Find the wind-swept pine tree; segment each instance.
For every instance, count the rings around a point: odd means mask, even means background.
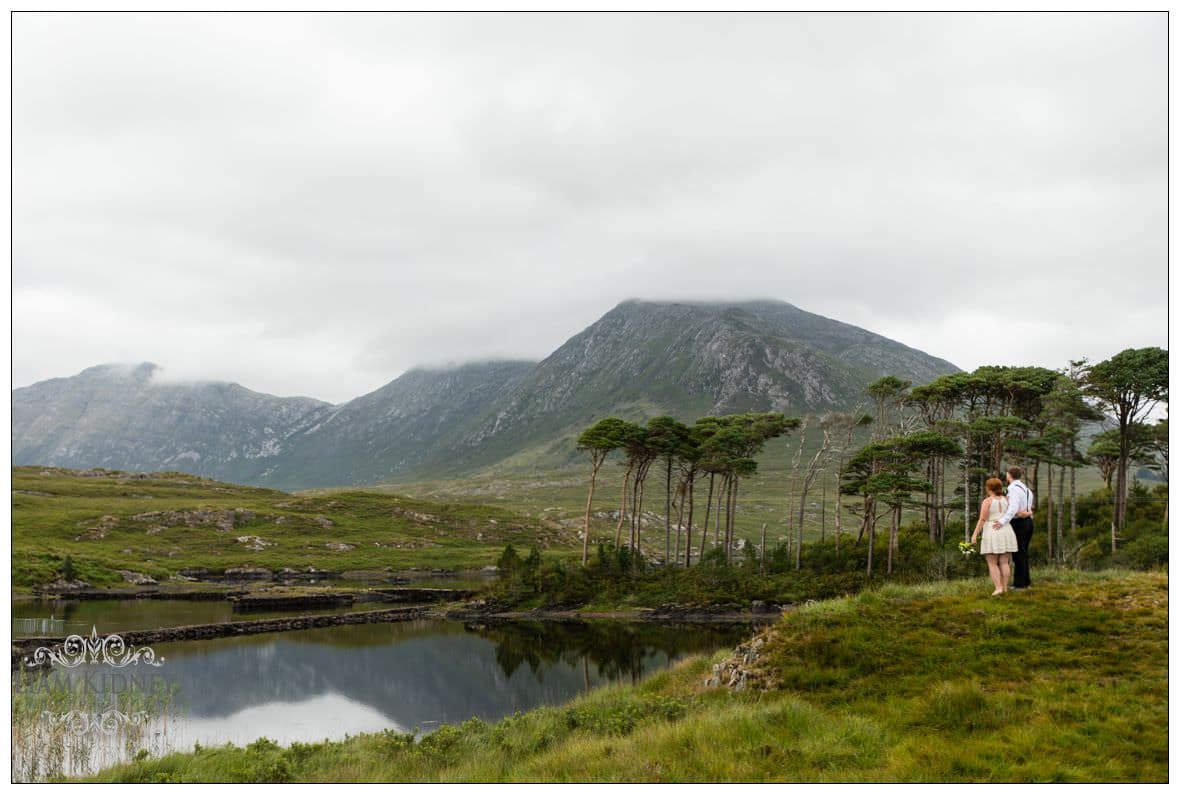
[[[589,451],[591,458],[591,476],[585,512],[582,565],[586,565],[588,561],[591,507],[595,491],[597,474],[602,464],[611,452],[623,446],[627,437],[628,423],[615,417],[609,417],[599,421],[582,433],[578,438],[577,446],[580,451]]]
[[[660,416],[650,419],[647,425],[647,445],[655,457],[665,464],[665,548],[664,557],[665,565],[671,565],[671,518],[672,496],[672,474],[674,462],[690,443],[690,431],[689,427],[669,416]]]
[[[1168,352],[1158,347],[1126,349],[1106,360],[1087,368],[1084,375],[1084,391],[1104,409],[1112,413],[1116,419],[1119,436],[1119,454],[1115,474],[1114,508],[1111,538],[1112,554],[1117,548],[1117,533],[1125,527],[1128,480],[1128,465],[1132,457],[1132,427],[1146,416],[1158,403],[1167,401],[1169,396],[1169,373]]]

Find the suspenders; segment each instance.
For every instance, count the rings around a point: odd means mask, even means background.
[[[1032,512],[1033,510],[1033,496],[1031,490],[1021,481],[1016,481],[1021,487],[1025,493],[1026,497],[1026,505],[1025,510]]]

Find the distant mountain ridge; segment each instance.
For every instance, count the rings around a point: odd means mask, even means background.
[[[577,430],[608,413],[637,420],[666,413],[688,421],[702,415],[754,410],[802,414],[849,407],[862,399],[864,385],[887,373],[921,383],[958,369],[952,364],[863,329],[801,310],[785,302],[660,302],[624,301],[541,361],[481,362],[448,369],[413,368],[374,392],[336,406],[308,398],[279,398],[227,383],[175,384],[157,382],[155,365],[94,367],[72,378],[53,379],[13,391],[13,463],[140,470],[176,469],[222,480],[284,488],[361,484],[468,473],[487,466],[544,467],[571,460]]]
[[[52,379],[13,391],[13,464],[78,465],[133,470],[177,470],[244,483],[255,482],[269,466],[268,461],[284,452],[287,438],[314,420],[330,404],[305,397],[282,398],[251,391],[237,384],[218,382],[186,383],[162,383],[154,378],[160,368],[148,362],[136,366],[98,365],[69,378]]]

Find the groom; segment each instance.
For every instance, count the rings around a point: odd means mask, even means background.
[[[1035,496],[1022,480],[1023,472],[1019,466],[1010,466],[1007,471],[1008,491],[1007,489],[1008,507],[1004,514],[992,526],[997,529],[1010,522],[1017,539],[1018,551],[1013,554],[1014,573],[1012,587],[1018,589],[1028,588],[1031,584],[1030,580],[1028,554],[1033,532],[1032,510]]]

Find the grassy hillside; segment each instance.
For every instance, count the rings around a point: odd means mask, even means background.
[[[1167,574],[1044,572],[1035,572],[1036,589],[992,599],[981,579],[926,586],[886,586],[851,597],[809,605],[791,613],[765,634],[759,657],[748,665],[750,681],[768,685],[737,691],[703,684],[723,655],[693,658],[638,685],[603,688],[563,706],[543,708],[490,724],[477,720],[441,729],[416,743],[412,736],[389,732],[284,748],[264,740],[241,749],[229,746],[141,761],[104,771],[97,780],[138,782],[213,781],[1161,781],[1168,780]]]
[[[214,573],[242,566],[304,569],[309,566],[329,571],[423,568],[472,569],[493,563],[505,544],[557,546],[556,554],[574,547],[572,534],[554,523],[529,519],[504,508],[462,504],[444,504],[373,492],[339,492],[323,497],[294,495],[278,491],[222,483],[180,473],[156,473],[147,476],[105,471],[87,472],[19,466],[13,470],[13,586],[24,587],[52,582],[61,572],[65,556],[69,554],[81,579],[95,586],[123,583],[119,570],[139,572],[161,580],[188,568],[205,568]]]

